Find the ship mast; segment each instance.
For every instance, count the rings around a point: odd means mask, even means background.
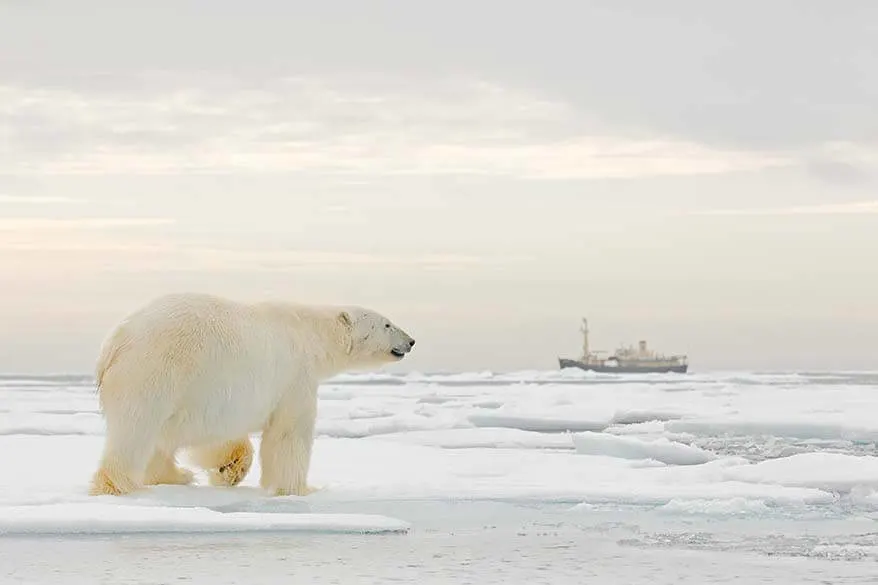
[[[588,322],[586,318],[582,318],[582,324],[581,331],[583,335],[582,348],[582,355],[584,360],[588,360],[590,352],[589,343],[589,337]]]

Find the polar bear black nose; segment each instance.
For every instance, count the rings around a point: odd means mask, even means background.
[[[410,342],[410,347],[413,347],[415,345],[415,341],[413,338]]]

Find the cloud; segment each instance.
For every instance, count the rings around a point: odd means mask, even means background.
[[[856,187],[872,183],[878,176],[878,143],[874,142],[855,143],[847,141],[833,141],[828,142],[805,157],[806,168],[810,174],[823,181],[835,185]]]
[[[457,145],[437,145],[429,148],[427,154],[460,172],[479,174],[493,174],[518,175],[524,178],[563,179],[629,178],[647,176],[691,175],[734,172],[795,165],[794,159],[780,155],[753,154],[741,151],[720,151],[694,143],[675,140],[629,140],[612,137],[590,136],[569,141],[532,145],[494,145],[486,147],[476,147]]]
[[[260,271],[285,271],[306,268],[367,267],[398,267],[402,266],[439,269],[478,265],[498,265],[526,261],[529,257],[515,256],[492,257],[488,256],[451,254],[384,254],[311,250],[248,250],[244,251],[216,248],[189,248],[181,247],[176,253],[178,257],[183,258],[202,269]]]
[[[6,128],[0,148],[0,173],[27,175],[68,174],[282,173],[303,171],[352,176],[431,174],[473,174],[545,179],[631,177],[720,173],[794,165],[797,161],[784,154],[715,149],[696,142],[667,137],[612,133],[590,121],[573,106],[538,94],[467,79],[432,80],[416,86],[399,79],[376,77],[352,79],[285,78],[266,83],[255,89],[215,78],[179,80],[177,85],[138,92],[34,88],[23,86],[0,86],[0,128]]]
[[[763,208],[729,209],[692,211],[685,215],[719,216],[754,216],[777,215],[783,216],[802,215],[854,215],[878,213],[878,200],[836,204],[797,206],[777,208]]]
[[[142,241],[121,242],[97,238],[80,238],[76,240],[44,238],[11,238],[4,242],[0,239],[0,252],[50,252],[54,259],[87,253],[82,257],[85,262],[100,258],[102,270],[145,272],[150,271],[170,272],[189,271],[228,272],[283,272],[304,270],[336,270],[341,267],[347,268],[402,267],[433,270],[453,270],[469,266],[499,267],[532,260],[531,256],[513,255],[414,254],[382,254],[341,251],[262,249],[236,250],[225,248],[176,245],[165,243]]]
[[[5,204],[17,204],[40,205],[59,204],[84,203],[83,199],[55,196],[18,196],[0,195],[0,205]]]
[[[175,224],[175,220],[167,218],[83,218],[65,219],[43,218],[0,218],[0,231],[62,230],[79,229],[89,230],[98,229],[110,229],[136,227],[150,227]]]
[[[139,5],[101,0],[93,10],[81,10],[81,3],[0,2],[0,7],[26,5],[31,8],[0,14],[0,21],[13,23],[0,38],[0,80],[40,79],[55,86],[153,87],[128,73],[149,68],[194,77],[205,71],[221,71],[259,83],[280,71],[384,71],[405,77],[410,88],[423,84],[426,94],[436,87],[422,79],[439,71],[485,72],[506,84],[546,89],[595,119],[652,131],[657,136],[683,136],[694,142],[757,148],[797,148],[843,137],[869,138],[878,132],[878,112],[876,108],[878,37],[874,30],[878,7],[873,1],[846,2],[842,11],[832,3],[782,1],[731,3],[704,2],[640,3],[637,11],[615,2],[561,1],[548,12],[541,3],[474,2],[346,4],[341,22],[337,3],[260,2],[246,4],[200,0],[185,3],[163,1]],[[224,93],[233,83],[220,80],[209,84],[216,94]],[[47,33],[39,38],[26,32],[41,25]],[[161,43],[155,43],[155,29],[162,27]],[[197,46],[192,43],[192,30],[199,30]],[[434,101],[442,103],[447,91]]]
[[[875,176],[875,172],[867,167],[859,166],[855,164],[843,161],[818,158],[806,161],[806,168],[810,174],[824,182],[835,185],[846,186],[858,186],[867,184],[873,180]]]
[[[72,241],[68,238],[48,240],[44,237],[37,238],[19,237],[15,233],[11,236],[0,233],[0,252],[49,252],[63,255],[76,254],[84,252],[99,252],[102,259],[108,254],[130,256],[140,254],[149,255],[174,252],[176,248],[161,244],[114,242],[95,240],[82,240]]]
[[[17,218],[0,218],[0,257],[5,253],[13,253],[13,258],[22,257],[22,253],[49,253],[53,262],[70,261],[70,255],[89,253],[93,258],[104,260],[108,256],[127,256],[130,261],[131,256],[140,255],[147,259],[151,255],[169,252],[174,249],[162,242],[148,241],[149,230],[136,229],[172,225],[175,221],[164,218],[87,218],[65,219],[43,218]]]

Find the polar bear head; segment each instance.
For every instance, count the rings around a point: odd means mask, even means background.
[[[375,311],[360,307],[346,307],[338,312],[338,318],[346,333],[346,353],[357,363],[364,364],[394,362],[403,359],[412,349],[415,343],[413,338],[386,317]]]

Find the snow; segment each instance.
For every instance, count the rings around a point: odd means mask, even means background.
[[[870,456],[858,456],[835,453],[825,453],[814,452],[793,455],[783,458],[759,462],[753,465],[736,467],[726,470],[726,476],[742,481],[788,486],[808,487],[822,490],[840,492],[849,492],[857,487],[878,488],[878,457]]]
[[[603,433],[586,432],[574,435],[573,440],[577,453],[589,455],[599,455],[629,459],[645,459],[673,465],[697,465],[713,460],[716,456],[706,450],[670,440],[663,437],[647,440],[630,437],[619,436]]]
[[[590,535],[590,550],[620,549],[733,550],[757,555],[800,556],[830,562],[878,561],[878,455],[878,375],[869,373],[803,374],[714,374],[619,376],[564,371],[493,374],[366,374],[341,376],[322,386],[310,483],[321,489],[307,497],[271,498],[258,487],[259,457],[243,485],[229,489],[209,488],[202,472],[193,486],[157,486],[123,498],[88,497],[87,485],[101,452],[104,429],[92,383],[87,377],[0,377],[0,451],[4,456],[0,486],[0,535],[52,538],[102,534],[197,535],[201,538],[230,533],[335,535],[400,534],[420,540],[439,533],[466,539],[480,532],[510,544],[518,533],[535,539],[542,526],[552,525],[561,547]]]
[[[372,440],[395,441],[402,443],[436,447],[447,449],[555,449],[568,450],[574,447],[568,434],[543,433],[515,428],[451,428],[440,432],[420,430],[395,433],[371,437]]]
[[[251,531],[272,532],[318,532],[339,533],[362,532],[366,533],[405,532],[409,529],[407,523],[387,517],[359,514],[272,513],[215,511],[203,508],[178,509],[173,507],[151,506],[129,506],[113,504],[74,504],[70,503],[35,506],[9,506],[4,508],[0,523],[0,535],[97,534],[222,532],[238,533]]]
[[[757,516],[761,514],[769,515],[772,509],[764,500],[741,497],[733,497],[725,499],[675,499],[671,500],[659,508],[662,512],[673,514],[684,514],[714,516]]]
[[[562,432],[566,431],[575,432],[594,430],[603,430],[610,424],[610,420],[591,420],[531,417],[492,414],[473,414],[468,417],[468,421],[476,427],[510,428],[543,433]]]

